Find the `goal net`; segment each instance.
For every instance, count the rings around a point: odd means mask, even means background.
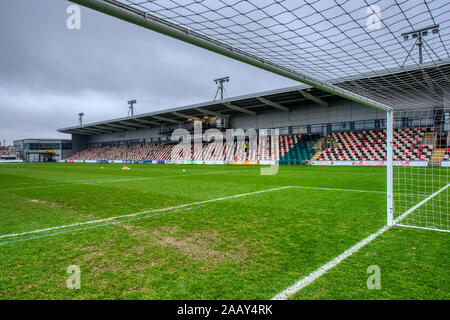
[[[290,78],[327,92],[386,112],[387,208],[388,223],[423,228],[448,230],[448,164],[439,154],[449,146],[442,144],[441,134],[448,129],[448,115],[450,88],[450,3],[446,0],[363,1],[359,0],[338,1],[322,0],[311,1],[299,0],[114,0],[70,0],[77,3],[129,22],[283,76]],[[412,139],[413,144],[403,146],[406,139]],[[395,157],[400,152],[404,153],[402,157]]]
[[[394,122],[393,156],[394,166],[394,212],[395,224],[408,227],[438,230],[450,232],[450,211],[449,203],[450,183],[449,178],[450,156],[450,139],[449,135],[450,123],[450,110],[446,109],[428,111],[409,111],[395,113]],[[401,161],[405,158],[409,161]]]

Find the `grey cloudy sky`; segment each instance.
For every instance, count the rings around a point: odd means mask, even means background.
[[[0,140],[11,144],[14,139],[37,138],[70,137],[55,130],[77,124],[77,113],[82,111],[86,113],[85,122],[91,122],[125,116],[128,108],[127,100],[134,98],[138,99],[137,113],[141,113],[211,100],[215,93],[214,78],[229,75],[231,79],[227,96],[232,96],[296,85],[295,82],[124,22],[86,8],[81,8],[81,30],[70,30],[66,29],[67,7],[73,3],[62,0],[16,0],[0,2],[0,123]]]

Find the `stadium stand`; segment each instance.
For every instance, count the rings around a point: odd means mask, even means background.
[[[372,130],[370,131],[340,132],[332,134],[332,145],[324,150],[317,160],[343,161],[347,160],[351,161],[366,160],[382,161],[386,159],[386,130]],[[394,130],[394,150],[394,160],[403,161],[429,161],[433,153],[433,146],[425,144],[425,137],[426,133],[432,133],[432,128],[406,128]]]
[[[444,155],[444,159],[442,160],[446,161],[450,161],[450,148],[446,148],[445,154]]]
[[[321,138],[317,135],[310,135],[302,136],[292,135],[287,136],[281,137],[280,146],[281,150],[280,151],[280,164],[301,164],[305,161],[309,160],[314,155],[315,151],[312,146]]]
[[[308,137],[304,139],[299,135],[289,135],[287,136],[279,136],[280,144],[275,143],[271,137],[260,137],[259,142],[252,142],[248,140],[228,141],[224,143],[213,141],[209,143],[204,143],[201,153],[196,150],[192,144],[191,148],[191,159],[198,161],[244,161],[279,160],[283,156],[288,159],[287,163],[295,164],[308,159],[313,152],[310,147],[314,140]],[[167,160],[173,160],[171,161],[183,160],[184,150],[185,146],[171,143],[163,143],[159,144],[136,144],[132,145],[91,147],[73,155],[67,160]],[[257,144],[253,147],[251,143]]]
[[[260,161],[275,160],[282,164],[301,164],[311,159],[316,151],[313,147],[320,139],[319,135],[294,135],[280,135],[278,144],[269,136],[261,136],[256,146],[251,146],[249,140],[229,141],[223,143],[218,141],[203,143],[202,153],[196,151],[193,145],[191,145],[191,159],[197,161]],[[318,161],[358,161],[365,160],[382,161],[386,159],[386,130],[369,130],[367,131],[341,132],[334,132],[327,140],[333,141],[323,149],[314,159]],[[171,161],[184,160],[185,145],[170,143],[161,143],[159,144],[141,144],[114,146],[91,147],[71,156],[68,160],[138,160]],[[404,128],[394,130],[394,160],[401,161],[432,161],[434,148],[427,136],[433,134],[433,128]],[[447,147],[440,160],[450,160],[450,148]]]

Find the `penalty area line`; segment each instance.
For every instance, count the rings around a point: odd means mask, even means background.
[[[194,207],[189,207],[176,210],[162,212],[148,215],[141,216],[123,220],[92,225],[84,227],[79,228],[67,229],[59,231],[53,233],[49,233],[38,235],[31,236],[27,238],[23,238],[7,240],[0,243],[0,247],[1,246],[13,243],[26,241],[45,238],[75,232],[96,229],[108,226],[114,225],[146,219],[158,216],[160,216],[192,210],[202,207],[203,206],[192,206]]]
[[[359,192],[365,192],[384,193],[380,191],[359,190],[345,189],[338,189],[315,187],[289,186],[284,186],[282,187],[269,189],[247,193],[224,197],[208,200],[185,204],[177,206],[150,210],[134,213],[95,220],[87,221],[65,225],[57,226],[18,233],[7,234],[5,235],[0,235],[0,239],[20,236],[62,229],[105,222],[124,218],[128,218],[142,215],[151,213],[160,212],[177,209],[219,201],[248,196],[263,193],[287,189],[306,189],[319,190],[336,191]]]
[[[18,233],[8,234],[4,235],[0,235],[0,239],[20,236],[44,232],[81,226],[88,225],[110,221],[124,218],[128,218],[142,215],[150,213],[162,212],[170,210],[174,210],[188,207],[210,203],[220,201],[248,196],[290,188],[288,185],[284,187],[275,188],[234,195],[213,199],[189,203],[171,207],[150,210],[124,215],[117,216],[101,219],[82,222],[65,225],[57,226],[29,231]]]

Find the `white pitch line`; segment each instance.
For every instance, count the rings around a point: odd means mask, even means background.
[[[358,251],[363,247],[394,226],[412,212],[440,193],[448,188],[450,184],[448,184],[407,211],[394,221],[394,225],[387,225],[380,229],[378,231],[364,239],[345,251],[335,258],[320,267],[305,277],[286,289],[274,296],[271,300],[285,300],[291,296],[304,288],[322,276],[331,269],[338,265],[344,260]]]
[[[35,230],[19,233],[0,235],[0,239],[4,238],[13,237],[36,233],[61,229],[78,226],[99,223],[118,219],[122,218],[126,218],[133,217],[145,214],[164,211],[177,209],[203,204],[236,198],[263,193],[285,189],[290,188],[289,186],[283,187],[269,189],[247,193],[213,199],[207,200],[191,203],[170,207],[150,210],[141,212],[118,216],[95,220],[88,221],[66,225],[64,225]]]
[[[44,238],[63,234],[71,232],[85,231],[86,230],[114,225],[135,221],[145,219],[151,218],[160,215],[164,215],[177,213],[190,210],[194,210],[203,206],[193,206],[191,207],[184,208],[177,210],[171,210],[153,214],[151,215],[145,215],[135,218],[125,219],[101,224],[97,224],[85,227],[68,229],[51,233],[47,233],[40,235],[33,236],[26,238],[22,238],[4,241],[0,242],[0,246],[10,243],[19,242]]]

